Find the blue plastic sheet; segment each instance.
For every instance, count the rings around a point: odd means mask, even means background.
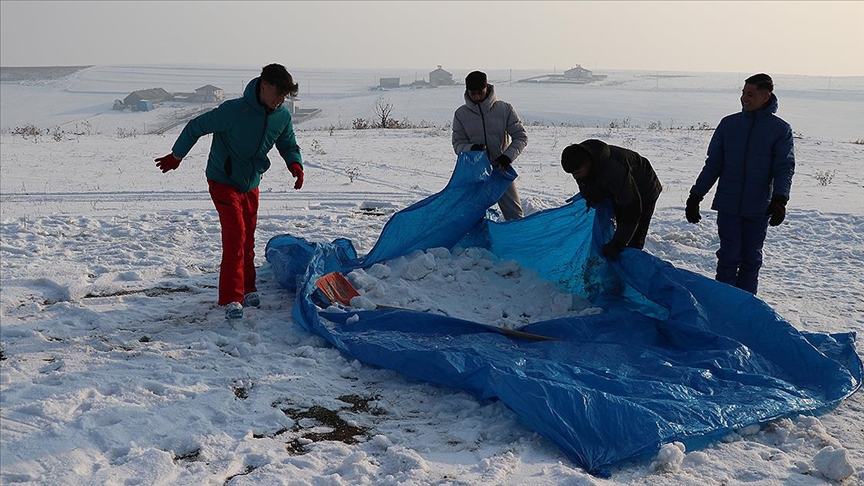
[[[803,413],[825,413],[860,387],[863,365],[854,348],[855,333],[827,334],[800,332],[754,295],[671,265],[642,251],[626,249],[614,264],[598,256],[599,248],[612,234],[611,209],[607,204],[588,211],[579,195],[568,204],[503,224],[487,219],[486,210],[496,203],[516,174],[491,171],[482,152],[462,153],[447,188],[392,216],[373,249],[360,259],[349,240],[313,243],[288,235],[273,237],[265,253],[280,283],[296,293],[294,320],[358,361],[467,391],[481,399],[500,400],[540,434],[557,444],[568,457],[590,472],[603,476],[607,466],[623,460],[655,453],[664,442],[681,441],[690,449],[703,447],[734,429]],[[481,324],[433,314],[393,309],[352,312],[325,312],[314,304],[316,278],[334,269],[346,272],[423,248],[482,246],[504,259],[513,259],[570,292],[588,298],[606,310],[601,314],[531,323],[520,330],[552,337],[559,341],[529,341],[493,333]]]

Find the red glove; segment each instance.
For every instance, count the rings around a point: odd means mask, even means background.
[[[294,187],[295,190],[301,188],[303,184],[304,178],[304,174],[303,170],[302,165],[296,162],[293,162],[287,166],[291,173],[296,179]]]
[[[170,170],[174,170],[178,168],[180,164],[181,160],[177,158],[171,153],[163,157],[155,159],[157,167],[162,170],[163,174]]]

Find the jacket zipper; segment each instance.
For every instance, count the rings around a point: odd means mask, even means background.
[[[749,157],[749,145],[757,118],[754,113],[748,133],[745,146],[745,151],[743,164],[742,185],[742,189],[739,195],[739,199],[738,214],[740,215],[742,210],[744,195],[746,190],[747,174],[747,168]]]
[[[263,141],[266,134],[267,127],[268,121],[270,114],[265,112],[265,116],[260,139],[255,152],[250,160],[253,170],[256,170],[254,163],[254,161],[260,152]],[[247,181],[247,193],[251,188],[251,181],[254,175],[250,175],[250,177]]]
[[[492,162],[488,144],[487,136],[487,132],[485,122],[485,117],[482,108],[482,104],[477,104],[480,113],[484,139],[484,144],[485,150],[487,154],[487,159],[489,159],[490,163]]]

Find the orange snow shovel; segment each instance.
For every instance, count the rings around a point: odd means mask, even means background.
[[[349,307],[351,299],[361,295],[353,286],[340,272],[335,271],[322,276],[316,281],[316,285],[327,298],[332,302],[336,302]]]
[[[352,298],[360,295],[359,293],[341,272],[335,271],[324,275],[316,281],[317,288],[332,302],[337,302],[343,305],[350,307]],[[500,327],[487,324],[477,323],[473,323],[487,330],[509,336],[538,341],[556,341],[559,339]],[[412,310],[393,306],[381,305],[377,305],[378,308],[394,309],[401,310]]]

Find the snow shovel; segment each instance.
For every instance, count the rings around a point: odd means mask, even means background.
[[[360,296],[359,293],[341,272],[335,271],[324,275],[316,281],[316,286],[330,302],[337,302],[343,305],[350,307],[351,298]],[[487,330],[513,337],[539,341],[556,341],[559,339],[500,327],[481,323],[474,323]],[[393,306],[381,305],[377,305],[378,308],[383,308],[405,310],[412,310]]]
[[[340,272],[335,271],[324,275],[316,281],[316,285],[321,292],[332,302],[337,302],[345,306],[350,306],[351,299],[361,295],[353,286]]]

